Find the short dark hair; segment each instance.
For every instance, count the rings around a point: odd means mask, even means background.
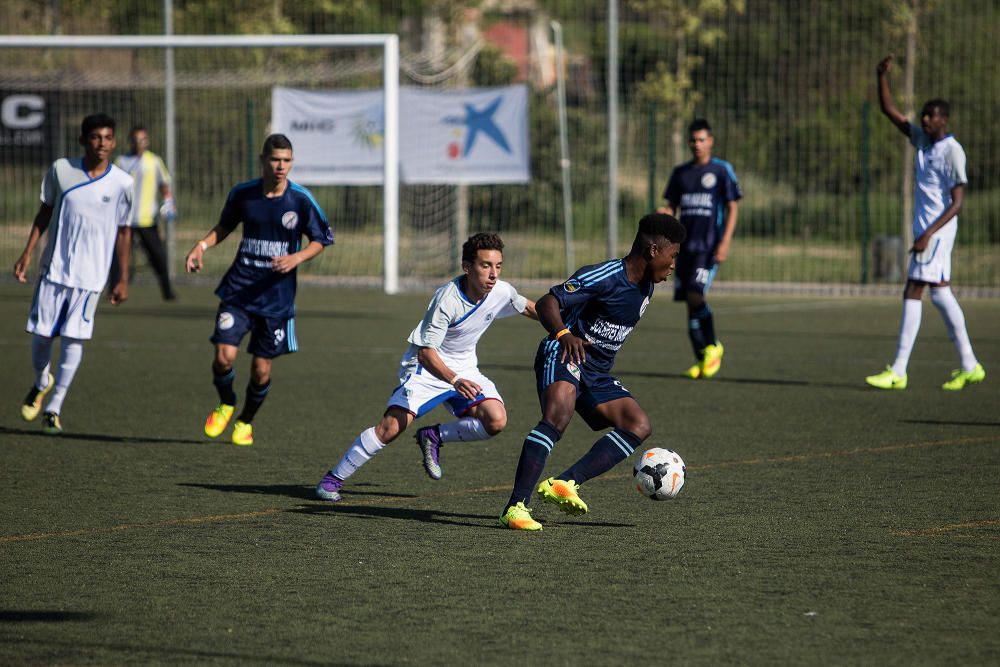
[[[265,140],[263,144],[261,155],[265,157],[270,156],[275,149],[282,150],[293,150],[290,140],[283,134],[276,133],[268,136]]]
[[[673,216],[664,213],[654,212],[646,215],[640,219],[636,236],[632,248],[633,253],[641,252],[645,248],[660,241],[661,239],[665,239],[672,243],[682,244],[686,238],[686,231],[683,225]]]
[[[707,131],[711,136],[712,132],[710,124],[705,118],[698,118],[693,120],[688,127],[688,134],[690,135],[696,132],[703,130]]]
[[[472,235],[462,246],[462,263],[471,263],[475,261],[478,250],[496,250],[502,253],[504,246],[502,239],[498,234],[489,232],[483,232]]]
[[[87,116],[82,120],[81,127],[81,137],[87,137],[93,130],[101,128],[110,128],[114,134],[116,126],[115,120],[107,114],[98,112]]]
[[[129,131],[129,137],[139,132],[144,132],[148,134],[148,130],[147,127],[141,124],[139,124],[131,127]]]
[[[926,112],[930,112],[934,109],[938,110],[939,114],[947,118],[950,118],[950,105],[946,100],[938,98],[927,100],[922,107],[921,116]]]

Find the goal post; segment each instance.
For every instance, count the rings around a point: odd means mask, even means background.
[[[383,52],[384,127],[383,148],[384,167],[383,178],[383,289],[388,295],[399,292],[399,36],[392,34],[343,35],[317,35],[130,35],[28,36],[0,35],[0,49],[168,49],[191,48],[305,48],[380,47]],[[169,110],[165,110],[167,143],[172,146],[177,134],[176,122]],[[165,78],[166,99],[172,99],[173,77]],[[175,248],[168,248],[169,258],[175,257]]]

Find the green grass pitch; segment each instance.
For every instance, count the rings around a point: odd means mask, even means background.
[[[103,306],[63,412],[64,436],[46,437],[17,410],[30,381],[29,338],[23,331],[32,287],[0,283],[0,343],[3,361],[0,434],[0,664],[266,664],[270,665],[587,664],[999,664],[1000,645],[1000,301],[963,300],[975,349],[990,374],[985,383],[951,395],[938,389],[957,362],[939,315],[927,300],[906,392],[880,393],[865,387],[862,377],[881,369],[894,352],[899,300],[717,296],[712,301],[727,354],[720,375],[711,381],[685,381],[680,373],[690,362],[683,309],[660,293],[620,354],[615,371],[651,415],[655,432],[648,444],[676,449],[690,466],[686,486],[676,501],[652,503],[630,487],[631,461],[582,487],[591,514],[574,519],[534,503],[545,532],[528,535],[498,528],[523,437],[539,417],[531,365],[542,328],[522,317],[498,322],[479,345],[481,368],[496,381],[508,404],[509,428],[490,442],[444,447],[442,481],[426,479],[409,432],[352,478],[339,505],[314,500],[312,487],[360,431],[380,417],[406,337],[422,314],[428,294],[389,297],[373,292],[301,287],[297,325],[301,352],[275,362],[271,394],[255,420],[257,444],[244,449],[203,437],[202,422],[214,403],[209,340],[216,303],[208,287],[182,287],[178,304],[162,304],[154,288],[138,285],[124,307]],[[589,447],[596,437],[576,419],[553,453],[547,472],[557,473]],[[241,353],[236,389],[243,395],[250,358]],[[441,409],[419,424],[445,419]]]

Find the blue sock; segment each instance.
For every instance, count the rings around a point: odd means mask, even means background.
[[[513,490],[505,509],[522,501],[527,506],[530,502],[532,494],[540,478],[549,454],[562,435],[553,425],[543,420],[539,422],[527,436],[524,441],[516,472]]]
[[[616,428],[596,441],[588,452],[569,468],[557,477],[562,480],[572,480],[579,484],[599,476],[630,456],[642,441],[639,437],[628,431]]]
[[[236,397],[233,387],[236,375],[235,368],[231,368],[220,375],[213,364],[213,383],[217,390],[221,403],[228,405],[236,405]]]
[[[257,411],[266,398],[270,385],[270,381],[262,385],[257,385],[251,380],[247,386],[246,400],[242,411],[237,419],[245,423],[250,423],[253,419]]]

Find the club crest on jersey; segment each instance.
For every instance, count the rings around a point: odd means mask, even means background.
[[[217,324],[218,329],[223,331],[231,328],[234,326],[235,322],[234,316],[228,312],[219,313]]]
[[[708,172],[703,175],[701,179],[701,184],[704,188],[709,189],[713,188],[717,182],[717,178],[714,173]]]
[[[566,367],[570,374],[577,380],[579,380],[581,376],[581,372],[579,368],[575,363],[569,362]]]
[[[111,199],[109,195],[105,195],[103,196],[102,197],[102,202],[105,203],[109,203]]]
[[[298,220],[298,214],[294,211],[289,211],[284,213],[281,219],[281,223],[286,229],[291,230],[295,228],[297,224]]]
[[[563,289],[568,293],[573,293],[577,291],[582,288],[582,284],[579,280],[571,278],[563,284]]]

